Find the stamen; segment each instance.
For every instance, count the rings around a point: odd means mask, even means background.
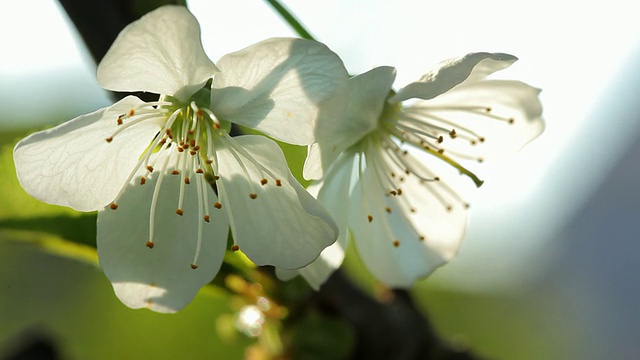
[[[146,247],[153,248],[154,235],[155,227],[155,213],[156,213],[158,197],[164,176],[164,174],[170,158],[170,154],[166,154],[161,170],[159,173],[157,182],[156,182],[152,198],[150,210],[149,225],[149,240]],[[170,145],[166,145],[166,149],[168,149]],[[153,245],[149,246],[150,242]]]
[[[203,221],[198,221],[198,228],[196,250],[194,255],[194,259],[191,265],[192,269],[196,269],[200,254],[202,245],[203,234],[203,230],[204,222],[209,222],[209,218],[208,211],[206,211],[205,207],[207,203],[207,199],[203,195],[203,189],[205,194],[207,190],[202,188],[202,182],[198,176],[197,186],[198,208],[198,218],[205,220]]]
[[[239,250],[240,249],[238,245],[236,244],[234,244],[231,248],[232,251],[235,252]]]

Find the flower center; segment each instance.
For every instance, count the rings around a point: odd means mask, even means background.
[[[186,186],[195,186],[198,200],[198,220],[197,244],[191,268],[196,270],[202,242],[204,224],[211,221],[207,186],[211,186],[217,193],[216,182],[219,178],[214,144],[220,139],[229,137],[228,133],[229,123],[219,121],[207,107],[197,105],[203,103],[208,106],[209,91],[204,88],[186,102],[181,102],[170,96],[162,96],[158,102],[141,104],[116,118],[117,129],[105,140],[110,143],[121,132],[143,121],[153,121],[161,124],[161,129],[152,139],[120,191],[109,206],[113,210],[118,209],[118,200],[134,177],[139,176],[139,185],[145,185],[152,176],[157,176],[153,192],[149,214],[149,236],[145,244],[150,249],[154,249],[158,198],[165,176],[181,176],[180,187],[175,212],[176,216],[185,216],[184,203]],[[217,210],[222,209],[222,204],[216,201],[212,206]]]

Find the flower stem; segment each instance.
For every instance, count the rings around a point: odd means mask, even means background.
[[[291,27],[300,37],[306,39],[315,41],[315,39],[295,17],[292,13],[276,0],[265,0]]]

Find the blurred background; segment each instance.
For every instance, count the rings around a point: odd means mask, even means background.
[[[415,80],[441,60],[477,51],[504,52],[519,56],[519,62],[496,76],[522,80],[541,89],[547,131],[513,157],[483,164],[477,173],[486,181],[482,189],[463,189],[472,205],[467,236],[457,259],[417,285],[412,292],[442,335],[491,359],[637,359],[640,336],[640,279],[640,80],[640,25],[629,1],[561,2],[546,0],[531,2],[506,1],[333,0],[319,1],[289,0],[283,2],[317,38],[341,56],[351,74],[363,73],[375,66],[388,65],[398,68],[397,88]],[[52,0],[0,1],[0,237],[0,358],[15,354],[28,341],[45,349],[52,343],[59,354],[68,359],[165,358],[174,356],[241,358],[245,347],[258,341],[235,330],[234,321],[243,301],[222,291],[204,290],[184,311],[171,316],[127,309],[117,301],[92,252],[83,247],[62,247],[54,252],[42,250],[47,228],[55,226],[57,216],[73,217],[75,223],[62,237],[90,245],[94,239],[78,235],[95,233],[94,217],[39,203],[21,191],[14,174],[10,151],[18,139],[35,130],[46,128],[112,103],[95,81],[95,66],[58,3]],[[296,36],[264,2],[256,0],[213,1],[195,0],[187,2],[201,24],[205,49],[214,62],[223,55],[272,36]],[[353,264],[352,275],[364,284],[369,280]]]

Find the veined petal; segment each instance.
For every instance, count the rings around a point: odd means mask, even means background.
[[[219,60],[218,65],[221,71],[214,79],[212,93],[212,108],[218,117],[259,130],[279,140],[293,144],[306,145],[313,143],[317,118],[325,117],[324,112],[334,113],[341,109],[335,109],[343,102],[335,92],[344,91],[348,78],[347,72],[338,56],[321,43],[307,40],[290,38],[275,38],[266,40],[234,53],[226,55]]]
[[[483,79],[494,72],[507,68],[518,59],[510,54],[494,53],[472,53],[459,58],[446,60],[440,64],[438,68],[423,75],[419,81],[410,84],[398,91],[395,95],[390,98],[390,102],[400,102],[412,98],[417,98],[428,100],[440,95],[465,82],[472,82]]]
[[[396,75],[395,68],[383,66],[371,70],[363,74],[354,77],[349,80],[349,90],[347,94],[348,104],[346,111],[338,115],[324,118],[318,123],[316,131],[318,142],[310,146],[304,169],[304,177],[308,179],[319,179],[323,176],[323,172],[330,166],[341,153],[357,142],[368,133],[377,127],[382,110]]]
[[[342,264],[350,235],[348,224],[350,202],[349,198],[351,190],[354,185],[353,180],[357,158],[356,153],[350,152],[339,159],[329,172],[324,181],[314,183],[307,188],[311,194],[317,193],[317,198],[333,216],[339,228],[339,234],[338,239],[335,243],[323,250],[318,259],[298,271],[312,287],[317,290],[328,278]]]
[[[29,194],[42,201],[53,204],[71,207],[80,211],[91,211],[100,209],[109,203],[124,185],[128,177],[133,170],[139,158],[161,127],[161,122],[151,120],[138,123],[123,131],[110,142],[105,141],[116,131],[118,117],[132,108],[141,106],[144,102],[130,95],[108,108],[104,108],[92,113],[80,116],[51,129],[35,133],[20,141],[14,149],[14,159],[18,179],[21,185]]]
[[[350,205],[349,221],[357,249],[363,261],[369,270],[376,278],[393,287],[410,287],[417,280],[430,274],[434,269],[450,260],[456,253],[463,236],[466,220],[465,207],[451,190],[439,181],[425,181],[413,173],[407,175],[395,162],[388,159],[382,149],[367,152],[367,167],[362,174],[358,185],[353,192]],[[390,192],[387,175],[395,174],[399,191],[393,196]],[[411,162],[414,170],[419,166],[415,159],[406,159]],[[428,169],[421,167],[419,173],[424,177]]]
[[[182,209],[184,213],[181,217],[175,213],[180,195],[180,184],[182,177],[169,174],[177,163],[174,159],[163,171],[154,171],[143,186],[133,180],[120,198],[116,211],[106,207],[98,213],[97,239],[100,263],[106,275],[112,283],[117,296],[126,305],[132,308],[147,308],[159,312],[175,312],[188,304],[202,286],[211,281],[220,268],[227,244],[228,221],[224,212],[211,207],[210,222],[203,221],[204,201],[201,190],[206,189],[206,197],[212,205],[216,200],[216,196],[209,185],[199,188],[202,184],[194,179],[184,189]],[[160,151],[155,162],[160,163],[166,161],[167,151]],[[191,268],[198,251],[197,269]],[[146,247],[148,240],[154,240],[152,248]],[[142,170],[135,179],[146,174]],[[158,204],[151,202],[155,195]],[[153,237],[149,232],[153,225]],[[175,159],[175,151],[171,156]]]
[[[335,241],[338,235],[337,226],[327,210],[302,187],[291,174],[282,152],[275,142],[265,137],[253,135],[224,139],[216,153],[219,166],[219,179],[217,183],[223,209],[226,209],[234,238],[240,249],[257,265],[273,265],[288,269],[295,269],[305,266],[318,257],[321,251]]]
[[[212,61],[206,56],[201,43],[200,28],[196,19],[185,7],[167,5],[150,12],[123,29],[100,63],[97,70],[97,78],[102,87],[109,90],[130,92],[141,91],[170,95],[184,101],[203,86],[218,70]]]
[[[417,102],[403,110],[406,114],[446,129],[448,133],[443,133],[443,141],[439,146],[448,154],[473,160],[483,160],[500,157],[515,152],[542,133],[544,126],[541,103],[539,97],[540,90],[518,81],[498,80],[486,80],[482,81],[465,83],[440,96],[430,100]],[[453,129],[456,135],[450,135]]]

